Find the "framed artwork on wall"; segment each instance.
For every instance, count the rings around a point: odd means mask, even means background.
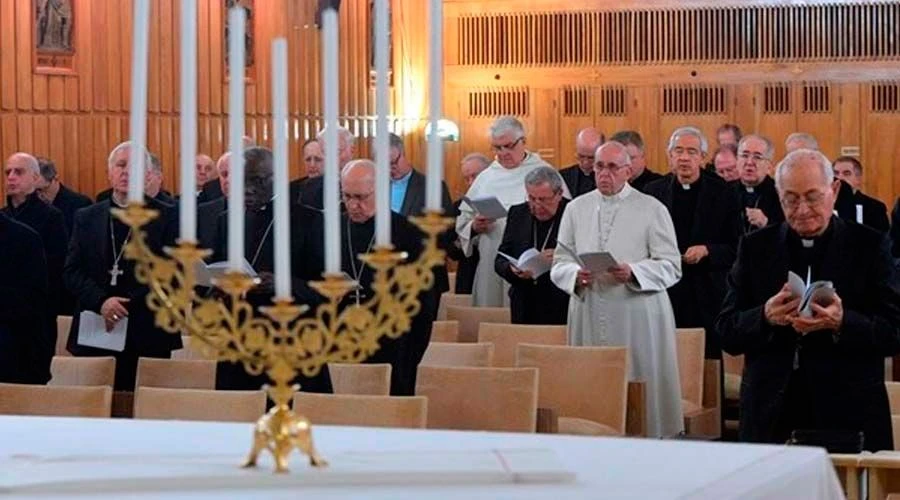
[[[245,78],[249,80],[253,80],[255,68],[255,48],[256,44],[255,35],[255,0],[224,0],[223,18],[224,22],[223,52],[225,67],[224,73],[226,80],[230,77],[229,70],[229,41],[230,37],[229,20],[229,13],[232,8],[239,7],[244,9],[246,13],[245,50]]]
[[[35,73],[46,74],[74,74],[76,58],[76,31],[75,26],[76,16],[74,0],[33,0],[33,61]]]

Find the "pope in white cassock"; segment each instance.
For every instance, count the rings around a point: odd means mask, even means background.
[[[645,380],[647,385],[647,430],[650,437],[666,437],[676,435],[683,430],[682,406],[676,353],[675,320],[666,289],[679,281],[681,274],[681,259],[671,218],[664,205],[657,200],[634,189],[627,182],[630,176],[630,159],[623,145],[617,142],[608,142],[597,149],[594,168],[597,190],[580,196],[568,204],[562,217],[551,275],[552,281],[561,289],[569,293],[568,329],[569,343],[575,346],[627,346],[629,353],[628,380]],[[583,268],[562,248],[563,243],[578,254],[602,251],[609,252],[619,264],[598,275]]]
[[[526,202],[526,195],[524,179],[533,170],[542,166],[550,166],[535,153],[527,151],[524,127],[515,117],[505,116],[497,119],[490,128],[492,150],[496,153],[496,158],[485,170],[480,173],[466,194],[469,199],[495,196],[507,210],[510,206]],[[501,307],[508,303],[505,282],[494,270],[494,262],[504,233],[506,218],[492,220],[480,215],[466,203],[461,203],[456,225],[462,251],[469,258],[477,247],[480,256],[473,284],[473,305]],[[565,198],[571,198],[568,189],[563,185]]]

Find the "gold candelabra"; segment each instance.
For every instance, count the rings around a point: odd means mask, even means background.
[[[165,249],[166,256],[157,255],[148,245],[143,227],[157,216],[158,212],[133,202],[124,209],[113,209],[114,215],[131,228],[132,236],[125,246],[125,257],[135,261],[136,279],[150,288],[146,303],[154,315],[156,325],[168,333],[188,335],[191,343],[209,356],[224,361],[241,362],[250,375],[266,374],[273,383],[264,387],[275,405],[255,423],[252,448],[244,466],[255,466],[260,453],[267,449],[274,455],[276,472],[287,472],[288,456],[295,448],[309,457],[312,466],[328,465],[317,453],[313,445],[310,421],[291,410],[290,403],[297,386],[291,383],[299,373],[309,377],[316,375],[324,364],[331,362],[358,363],[376,352],[382,337],[396,338],[410,330],[412,319],[420,310],[419,293],[430,288],[434,282],[433,267],[444,263],[444,252],[437,247],[438,236],[453,222],[436,210],[410,219],[426,236],[423,250],[416,260],[407,263],[404,253],[382,246],[360,257],[374,272],[371,297],[363,302],[340,307],[343,297],[356,286],[342,274],[325,274],[322,280],[309,285],[326,300],[307,315],[310,306],[295,304],[290,300],[277,299],[272,306],[259,308],[263,316],[255,315],[253,306],[246,301],[246,294],[255,284],[254,279],[244,273],[230,272],[212,284],[226,295],[223,299],[202,297],[195,293],[197,282],[196,269],[211,251],[198,248],[195,242],[179,241],[177,247]]]

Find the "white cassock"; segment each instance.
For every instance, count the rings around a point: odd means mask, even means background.
[[[505,230],[506,218],[495,220],[492,230],[486,233],[474,234],[470,228],[476,213],[467,203],[460,203],[460,214],[455,222],[461,248],[467,257],[471,256],[474,248],[478,248],[479,258],[473,285],[473,305],[480,306],[502,307],[508,304],[505,281],[495,272],[495,258]],[[526,196],[524,181],[526,176],[535,169],[544,166],[550,166],[535,153],[529,153],[518,167],[508,169],[499,164],[496,160],[478,175],[466,194],[470,198],[489,196],[495,196],[507,210],[513,205],[525,202]],[[570,197],[568,190],[563,183],[564,196]]]
[[[626,184],[618,194],[606,197],[597,190],[580,196],[566,206],[560,225],[558,240],[579,253],[607,251],[620,263],[627,263],[631,266],[634,282],[619,285],[607,272],[598,277],[589,289],[575,287],[580,266],[558,246],[555,252],[551,278],[558,287],[570,294],[567,326],[570,346],[627,346],[629,351],[628,380],[644,380],[647,385],[647,428],[649,437],[675,436],[683,430],[682,404],[677,361],[674,314],[665,290],[681,279],[681,258],[671,217],[663,204]]]

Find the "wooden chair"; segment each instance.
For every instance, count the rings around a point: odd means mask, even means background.
[[[560,433],[571,434],[624,436],[626,432],[626,419],[628,392],[627,373],[627,347],[591,347],[555,346],[519,344],[517,354],[517,366],[538,368],[540,375],[539,406],[543,408],[555,408],[559,414],[558,427]]]
[[[860,459],[863,455],[855,454],[830,454],[831,461],[845,494],[847,500],[859,500],[861,496],[860,484],[861,474],[864,469],[860,465]]]
[[[565,325],[529,325],[511,324],[481,323],[479,327],[478,336],[478,343],[489,343],[494,345],[494,352],[493,367],[516,367],[516,354],[518,345],[523,343],[541,345],[567,345],[568,339]]]
[[[427,399],[421,396],[411,397],[399,397],[347,394],[322,394],[297,392],[293,399],[293,408],[299,414],[307,418],[314,424],[380,427],[425,428],[427,413]]]
[[[420,366],[451,366],[488,367],[493,365],[494,344],[480,343],[454,343],[432,342],[428,346],[421,362]]]
[[[435,429],[479,430],[525,432],[536,432],[537,414],[538,372],[532,368],[490,368],[419,366],[415,394],[428,397],[428,408],[427,427]]]
[[[459,342],[459,322],[455,320],[435,320],[432,325],[432,331],[430,339],[430,342]]]
[[[453,291],[456,289],[456,285],[457,273],[455,272],[448,272],[449,290]]]
[[[212,360],[215,359],[207,355],[194,343],[197,341],[190,336],[182,335],[182,340],[183,348],[172,351],[172,359],[179,360]]]
[[[149,387],[183,389],[215,389],[216,369],[216,362],[208,360],[181,360],[146,358],[139,358],[136,377],[136,387]]]
[[[479,326],[481,322],[490,323],[510,323],[510,312],[509,308],[497,307],[473,307],[451,306],[447,308],[447,320],[459,320],[459,341],[472,343],[477,342]]]
[[[900,382],[895,382],[885,382],[885,384],[888,396],[890,408],[891,415],[900,415]]]
[[[335,394],[385,396],[390,395],[390,383],[392,368],[390,364],[359,364],[329,363],[328,368],[333,389]]]
[[[868,475],[868,500],[884,500],[888,498],[900,498],[900,454],[893,452],[880,452],[872,454],[860,454],[858,465],[867,469]]]
[[[110,417],[113,391],[111,386],[50,386],[0,383],[0,414],[11,415],[90,417]]]
[[[55,349],[55,356],[62,356],[71,357],[72,355],[67,351],[66,347],[71,327],[72,320],[72,316],[57,316],[57,337]]]
[[[47,384],[53,386],[106,386],[113,387],[115,379],[115,357],[92,357],[54,356],[51,363],[51,379]]]
[[[455,306],[472,306],[472,301],[473,299],[471,294],[458,294],[446,292],[440,295],[439,306],[436,320],[447,320],[448,307]]]
[[[134,419],[157,419],[240,422],[254,422],[264,414],[266,406],[266,394],[262,391],[224,391],[193,389],[182,389],[147,387],[136,388],[134,406]]]
[[[676,348],[682,397],[682,406],[685,424],[685,433],[690,436],[701,436],[709,438],[717,438],[721,436],[721,409],[719,399],[719,362],[715,360],[705,360],[705,332],[703,328],[685,328],[676,330]]]

